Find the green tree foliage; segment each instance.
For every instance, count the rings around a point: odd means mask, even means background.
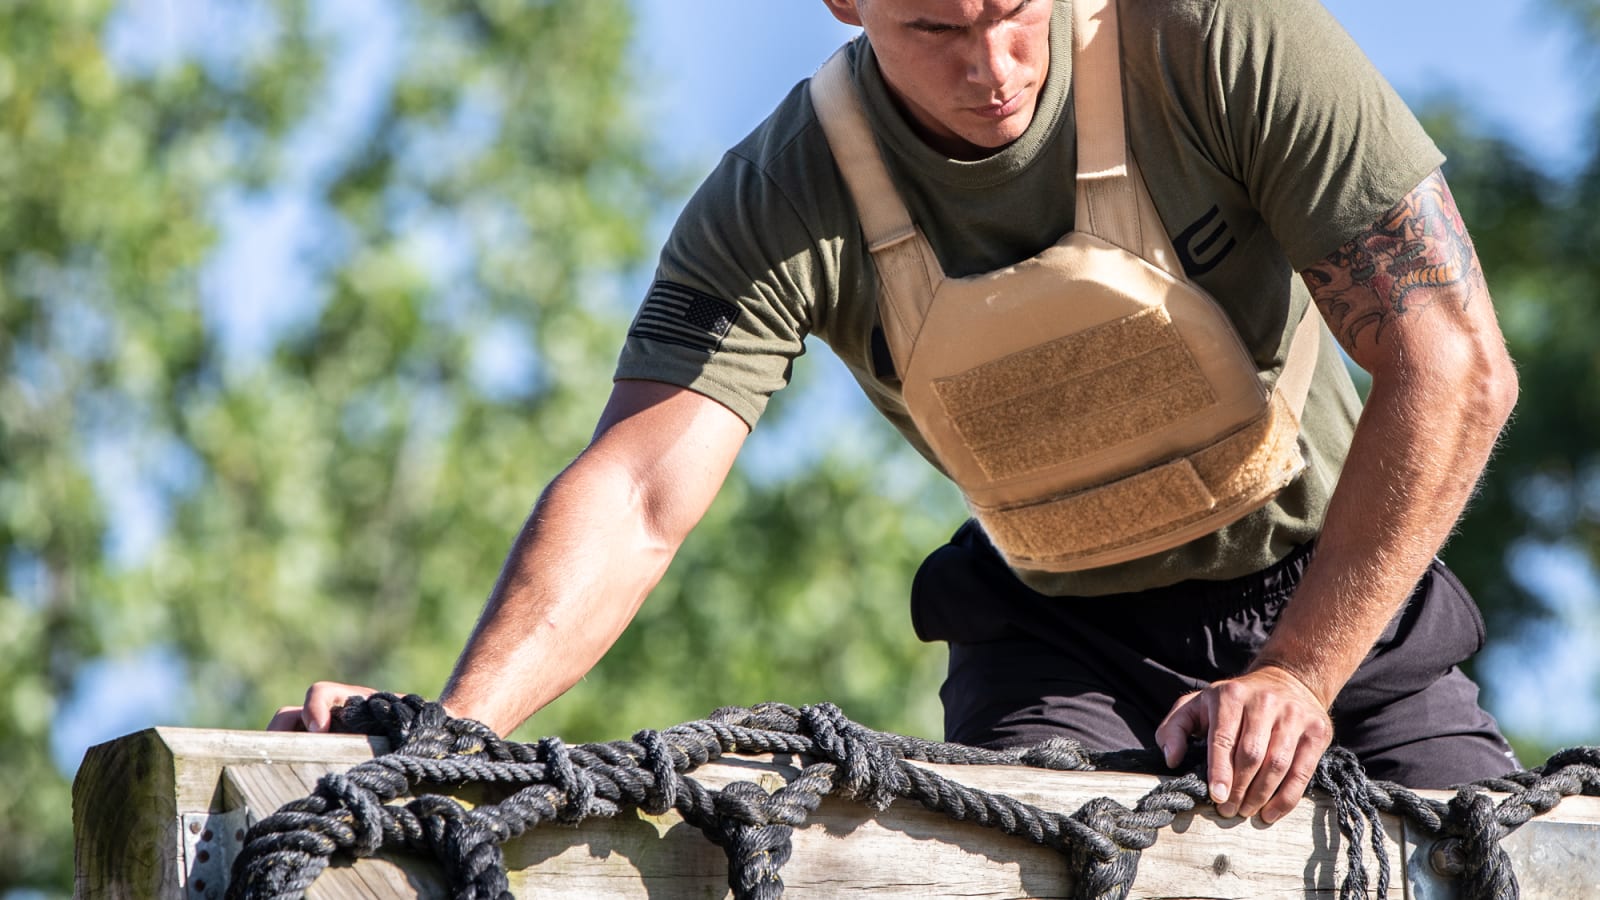
[[[68,783],[48,753],[53,722],[93,665],[152,651],[181,665],[189,724],[256,728],[319,676],[436,693],[536,493],[587,441],[649,253],[644,227],[677,186],[637,130],[627,1],[395,0],[392,34],[337,26],[339,4],[283,0],[212,0],[211,9],[252,18],[254,38],[131,65],[108,49],[119,11],[113,0],[0,1],[0,891],[66,892],[70,871]],[[914,642],[905,592],[917,560],[958,524],[959,502],[881,423],[862,419],[858,405],[832,423],[821,452],[779,472],[741,465],[634,625],[596,671],[524,730],[589,741],[702,715],[719,704],[830,699],[877,727],[936,735],[940,652]],[[1474,227],[1523,376],[1525,398],[1516,424],[1450,557],[1502,625],[1535,606],[1502,552],[1522,539],[1571,544],[1594,557],[1597,367],[1589,305],[1596,294],[1600,155],[1572,182],[1548,177],[1453,113],[1432,123],[1453,156],[1450,178]],[[287,201],[302,204],[305,239],[281,295],[250,301],[221,259],[256,239],[229,210]],[[802,367],[802,384],[781,396],[751,444],[816,445],[814,406],[832,396]],[[389,42],[400,62],[380,73],[373,109],[329,118],[355,49]],[[246,301],[277,324],[242,339],[235,324]],[[1595,0],[1563,0],[1579,21],[1600,22]],[[144,541],[129,540],[142,511],[156,517]]]
[[[630,109],[626,3],[396,3],[400,64],[367,121],[330,123],[318,118],[354,36],[335,28],[327,3],[217,4],[270,21],[263,46],[213,47],[143,66],[116,66],[106,44],[116,25],[111,2],[0,4],[0,448],[0,558],[5,559],[0,641],[0,890],[26,886],[62,891],[69,884],[68,787],[46,753],[52,720],[86,664],[154,647],[183,661],[192,723],[254,727],[321,673],[435,692],[537,487],[583,444],[607,384],[622,304],[619,274],[643,258],[642,226],[662,197]],[[306,310],[256,355],[234,353],[226,337],[227,278],[206,268],[219,246],[225,199],[251,203],[296,193],[311,210],[307,297],[269,297]],[[127,492],[162,515],[156,540],[130,557],[116,546]],[[531,362],[519,383],[486,391],[481,361],[492,342],[520,349]],[[308,167],[319,127],[351,136]]]
[[[1547,595],[1553,568],[1571,568],[1579,578],[1600,570],[1600,356],[1595,349],[1600,332],[1593,310],[1600,293],[1600,229],[1593,212],[1600,207],[1600,151],[1592,138],[1600,133],[1600,104],[1590,113],[1588,155],[1572,173],[1548,168],[1519,147],[1486,129],[1457,100],[1432,103],[1425,120],[1450,158],[1446,171],[1485,267],[1503,331],[1519,370],[1522,399],[1480,489],[1444,555],[1485,610],[1491,644],[1513,645],[1567,602]],[[1576,25],[1574,77],[1591,78],[1600,68],[1600,1],[1555,0],[1549,6],[1559,23]],[[1526,758],[1542,758],[1552,747],[1528,739],[1521,743]]]
[[[90,666],[146,653],[176,660],[186,677],[186,721],[210,727],[257,727],[319,676],[436,693],[537,491],[583,446],[610,385],[610,372],[648,254],[643,232],[675,181],[659,172],[636,123],[626,0],[543,3],[423,0],[392,4],[394,33],[338,25],[337,4],[238,0],[210,5],[211,15],[251,16],[253,39],[179,50],[168,59],[117,62],[110,47],[121,11],[109,0],[0,4],[0,586],[0,895],[20,887],[62,893],[70,882],[69,785],[48,754],[52,724]],[[929,490],[926,466],[887,486],[873,457],[888,453],[884,426],[867,426],[832,465],[806,465],[791,479],[736,476],[659,594],[604,667],[530,727],[584,741],[702,715],[723,703],[831,698],[884,727],[933,731],[936,663],[910,634],[903,594],[916,553],[955,527],[951,495]],[[279,295],[254,299],[219,260],[255,239],[227,210],[299,203],[308,235]],[[334,121],[328,112],[358,45],[393,43],[400,63],[378,74],[374,109]],[[282,307],[270,329],[241,335],[236,323]],[[882,500],[887,490],[923,514],[906,518]],[[142,542],[127,536],[154,513]]]
[[[0,12],[0,338],[0,557],[5,564],[0,627],[0,890],[17,884],[63,884],[67,826],[65,784],[45,753],[57,699],[70,691],[81,664],[134,640],[153,640],[164,614],[161,599],[135,603],[106,558],[108,512],[85,464],[92,452],[118,436],[136,443],[169,432],[180,383],[195,376],[207,351],[192,278],[214,231],[204,211],[207,192],[217,181],[226,120],[238,119],[264,138],[279,132],[312,71],[300,69],[296,46],[251,63],[251,83],[274,88],[241,90],[210,84],[192,67],[143,83],[127,83],[111,68],[100,39],[108,4],[79,2],[59,4],[6,3]]]

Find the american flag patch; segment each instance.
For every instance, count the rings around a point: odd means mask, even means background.
[[[707,352],[715,352],[731,329],[738,314],[738,308],[732,304],[676,283],[657,280],[652,286],[629,332],[630,336],[680,345]]]

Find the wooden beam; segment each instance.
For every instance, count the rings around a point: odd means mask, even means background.
[[[376,738],[154,727],[90,748],[73,783],[75,898],[183,898],[189,879],[185,856],[184,817],[194,822],[209,814],[226,812],[221,793],[223,769],[228,765],[306,763],[347,768],[388,750],[386,741]],[[204,890],[192,900],[204,900]]]
[[[904,799],[880,814],[854,802],[828,798],[793,837],[794,855],[781,872],[789,897],[828,896],[869,889],[874,897],[1067,897],[1071,886],[1059,853],[978,825],[956,822]],[[657,817],[634,811],[610,820],[590,819],[578,829],[545,826],[505,845],[512,892],[519,896],[540,896],[540,891],[601,900],[728,897],[727,861],[722,851],[674,813]],[[1303,890],[1306,897],[1335,897],[1346,867],[1336,820],[1329,805],[1305,803],[1274,827],[1209,814],[1183,815],[1142,857],[1134,897],[1281,897]],[[1095,797],[1109,796],[1130,807],[1158,783],[1155,777],[1109,773],[1060,773],[1008,767],[928,766],[946,777],[1051,809],[1072,810]],[[448,897],[443,883],[419,876],[414,860],[388,856],[327,869],[307,896],[319,900],[380,896]],[[238,803],[268,810],[309,793],[320,774],[315,766],[295,766],[298,783],[280,767],[230,767],[225,778]],[[700,768],[692,776],[714,789],[736,780],[754,781],[770,792],[799,775],[799,767],[788,757],[728,758]],[[1386,844],[1397,871],[1403,854],[1399,827],[1391,822]],[[1369,850],[1369,872],[1378,871]]]
[[[182,813],[246,810],[251,821],[309,793],[322,773],[345,770],[381,749],[363,738],[155,729],[92,749],[75,786],[78,862],[77,897],[153,897],[201,900],[220,884],[194,890],[194,859],[184,857]],[[975,825],[958,823],[902,799],[881,814],[849,801],[828,799],[793,836],[794,854],[781,873],[791,897],[818,897],[865,889],[883,897],[1065,897],[1071,885],[1058,853]],[[1211,810],[1181,815],[1142,856],[1133,898],[1336,896],[1344,874],[1345,852],[1332,807],[1325,801],[1306,801],[1277,825],[1217,817]],[[578,829],[553,826],[535,829],[504,847],[513,891],[516,895],[670,899],[730,896],[723,852],[673,813],[658,817],[631,811],[611,820],[588,820]],[[1560,848],[1554,858],[1567,878],[1523,879],[1524,899],[1555,900],[1600,896],[1593,873],[1600,872],[1600,847],[1587,839],[1600,821],[1600,798],[1569,798],[1551,813],[1525,827],[1506,842],[1520,872]],[[1059,811],[1071,811],[1094,797],[1109,796],[1130,807],[1158,782],[1154,777],[1109,773],[1067,773],[1008,767],[929,766],[952,780]],[[321,900],[386,897],[447,898],[438,868],[417,858],[382,855],[373,859],[337,863],[326,870],[307,896]],[[1452,896],[1450,884],[1426,873],[1428,842],[1408,840],[1401,822],[1386,819],[1386,842],[1393,871],[1392,895],[1427,900]],[[727,757],[691,775],[713,789],[735,780],[753,781],[771,791],[799,774],[795,759]],[[468,802],[483,795],[470,789],[454,794]],[[1368,871],[1374,883],[1377,867],[1368,850]]]

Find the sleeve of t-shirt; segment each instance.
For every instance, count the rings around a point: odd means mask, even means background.
[[[753,428],[773,393],[788,383],[794,359],[803,353],[810,322],[814,245],[788,197],[754,163],[736,151],[728,153],[687,204],[664,245],[653,282],[628,331],[614,378],[661,381],[687,388],[723,404]]]
[[[1442,155],[1406,105],[1330,13],[1315,0],[1217,0],[1206,40],[1215,97],[1235,171],[1297,271],[1307,269],[1381,218],[1444,161]]]

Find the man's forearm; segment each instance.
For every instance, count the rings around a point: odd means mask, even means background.
[[[576,683],[614,643],[665,569],[677,545],[652,531],[642,497],[627,475],[602,459],[582,457],[548,487],[518,536],[483,613],[440,698],[453,714],[479,719],[504,735]]]
[[[1373,377],[1373,386],[1324,522],[1315,558],[1256,664],[1276,664],[1298,676],[1327,706],[1355,671],[1449,535],[1473,491],[1517,396],[1516,371],[1507,353],[1477,256],[1442,174],[1434,172],[1381,219],[1305,273],[1308,285],[1340,343]]]
[[[1474,348],[1466,344],[1433,352],[1478,354],[1478,362],[1442,358],[1431,373],[1411,372],[1399,382],[1376,380],[1331,502],[1313,561],[1255,665],[1273,664],[1293,672],[1329,706],[1412,591],[1468,502],[1515,398],[1515,379],[1498,348]],[[1438,375],[1441,370],[1467,373],[1453,378]]]
[[[1507,385],[1494,355],[1482,356],[1452,338],[1447,346],[1424,351],[1403,366],[1378,373],[1328,510],[1313,559],[1250,670],[1180,699],[1156,731],[1170,766],[1181,762],[1185,736],[1206,733],[1210,792],[1223,816],[1260,814],[1270,824],[1296,805],[1335,733],[1329,712],[1334,700],[1408,596],[1467,501],[1514,397],[1514,377]]]
[[[1178,763],[1184,736],[1207,732],[1210,789],[1223,816],[1260,814],[1270,823],[1288,812],[1298,802],[1334,732],[1327,710],[1410,593],[1463,510],[1516,398],[1516,380],[1473,247],[1441,173],[1435,171],[1366,229],[1303,273],[1316,304],[1346,352],[1373,377],[1373,387],[1324,520],[1315,557],[1250,671],[1180,699],[1156,732],[1172,764]]]
[[[726,477],[749,429],[728,408],[692,391],[659,382],[618,381],[599,423],[594,442],[547,488],[517,538],[489,600],[440,700],[453,714],[478,718],[503,735],[576,683],[615,642],[661,576],[680,544],[706,511]]]

